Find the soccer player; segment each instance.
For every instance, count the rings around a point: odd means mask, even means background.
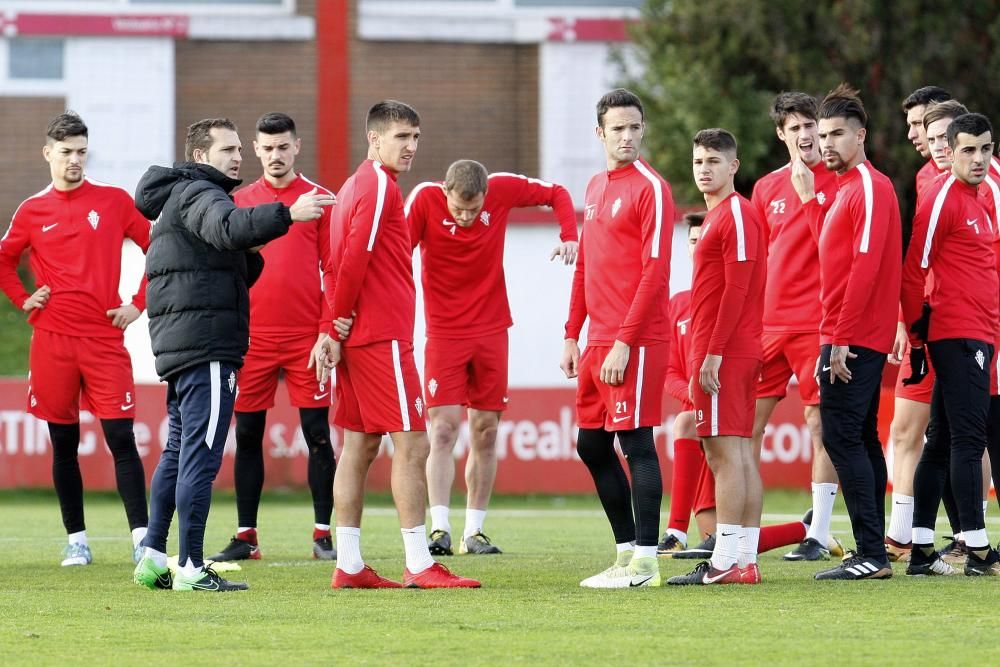
[[[418,588],[480,587],[480,582],[457,576],[433,560],[428,549],[424,520],[427,491],[425,467],[429,451],[424,422],[424,406],[412,345],[415,311],[415,290],[412,272],[412,247],[397,176],[409,170],[418,145],[420,119],[415,109],[403,103],[391,100],[376,103],[367,114],[368,157],[342,187],[331,223],[331,257],[336,270],[324,274],[325,294],[334,317],[353,321],[343,342],[344,329],[337,328],[338,337],[326,337],[316,349],[314,359],[318,379],[324,381],[331,368],[337,367],[335,423],[344,428],[344,445],[334,486],[338,561],[330,584],[334,588],[398,588],[402,584],[382,577],[363,561],[360,548],[361,520],[367,471],[377,454],[383,434],[388,432],[393,443],[392,489],[401,527],[406,559],[402,586]]]
[[[88,128],[77,114],[68,111],[53,118],[47,128],[43,156],[49,164],[52,184],[21,203],[0,243],[0,289],[26,314],[33,329],[30,351],[28,412],[47,423],[53,451],[52,475],[68,539],[62,566],[89,565],[92,560],[84,519],[83,485],[78,460],[81,394],[84,406],[98,418],[114,460],[117,486],[133,538],[134,556],[142,552],[138,546],[145,534],[148,520],[143,466],[136,447],[133,428],[136,401],[130,356],[124,348],[123,332],[145,309],[145,279],[129,304],[121,304],[119,289],[122,242],[130,237],[144,252],[149,246],[150,223],[136,211],[131,196],[122,189],[87,179],[85,173],[88,151]],[[29,295],[15,271],[24,251],[28,250],[37,288]]]
[[[923,159],[927,160],[916,176],[916,186],[918,198],[922,197],[923,193],[938,175],[943,172],[931,157],[927,142],[926,128],[923,122],[923,117],[928,105],[952,99],[951,95],[944,89],[937,86],[929,85],[916,89],[902,102],[902,109],[905,114],[908,131],[907,137]]]
[[[820,304],[819,300],[818,245],[819,229],[811,226],[792,184],[792,164],[799,159],[813,174],[818,203],[826,211],[833,202],[837,189],[836,176],[824,167],[820,153],[817,129],[817,101],[803,92],[783,92],[775,99],[770,113],[779,139],[785,144],[791,162],[763,177],[755,184],[752,198],[768,228],[768,272],[765,291],[762,344],[764,357],[758,388],[754,428],[754,448],[758,461],[765,428],[777,404],[786,395],[789,378],[795,374],[813,447],[812,480],[812,518],[806,538],[784,558],[791,561],[811,561],[830,559],[830,545],[837,545],[830,537],[830,521],[837,492],[837,474],[823,446],[819,409],[819,390],[814,374],[819,345]]]
[[[151,338],[157,374],[167,383],[168,442],[152,479],[150,529],[143,542],[146,552],[133,573],[133,580],[141,586],[187,591],[227,591],[247,589],[246,583],[226,581],[203,562],[204,527],[210,509],[212,485],[220,467],[235,400],[237,377],[249,344],[249,289],[263,269],[263,260],[256,251],[262,245],[286,233],[292,222],[307,222],[320,218],[323,208],[332,205],[335,198],[314,188],[298,197],[292,207],[277,201],[250,208],[237,208],[228,194],[240,183],[241,145],[235,124],[226,118],[200,120],[189,127],[185,144],[185,160],[172,168],[151,166],[137,185],[136,205],[143,214],[158,221],[153,230],[146,266]],[[178,570],[173,576],[167,566],[166,541],[175,508],[180,521]]]
[[[292,226],[286,235],[267,244],[260,252],[267,268],[250,291],[250,345],[239,380],[239,393],[236,399],[236,450],[234,466],[238,529],[228,546],[209,560],[224,561],[261,558],[257,532],[257,516],[264,479],[263,441],[267,412],[273,405],[279,374],[283,373],[292,405],[298,408],[303,436],[308,448],[308,480],[313,502],[314,520],[312,554],[315,559],[336,560],[330,529],[333,506],[333,481],[336,468],[328,421],[332,390],[328,383],[319,383],[308,367],[314,346],[330,332],[331,316],[322,291],[321,271],[329,269],[329,224],[331,208],[325,208],[318,220]],[[264,169],[263,177],[234,193],[235,205],[246,208],[278,201],[291,207],[299,196],[313,190],[331,196],[330,192],[295,171],[295,160],[302,146],[293,120],[286,113],[265,113],[257,122],[254,150]]]
[[[582,581],[581,586],[593,588],[623,588],[661,585],[656,553],[662,482],[652,427],[659,424],[669,345],[669,269],[674,208],[670,185],[638,155],[645,127],[642,101],[632,92],[619,88],[606,93],[598,102],[596,134],[605,151],[607,169],[592,177],[586,189],[585,216],[560,366],[568,378],[578,377],[576,404],[578,424],[577,452],[592,476],[616,542],[617,558],[613,566]],[[614,448],[615,436],[631,470],[631,486]],[[590,318],[586,349],[582,357],[577,342],[586,319]]]
[[[901,229],[898,203],[891,181],[872,166],[865,156],[867,114],[857,92],[843,83],[827,95],[819,106],[819,139],[825,166],[838,174],[838,193],[823,222],[819,242],[822,313],[820,359],[817,364],[824,445],[836,468],[853,529],[857,550],[836,567],[818,572],[814,578],[849,580],[892,577],[884,542],[884,499],[887,480],[886,463],[876,428],[881,374],[895,337],[901,266]],[[802,203],[816,225],[824,215],[817,198],[812,171],[797,161],[793,167],[793,183]]]
[[[409,195],[405,207],[412,245],[421,247],[421,272],[428,334],[425,350],[426,403],[430,420],[430,454],[426,465],[432,525],[429,546],[432,555],[453,555],[448,505],[455,472],[453,452],[465,407],[468,411],[470,443],[465,475],[468,492],[465,524],[459,552],[474,554],[502,553],[482,531],[496,473],[496,435],[500,417],[507,405],[508,329],[512,324],[503,269],[504,239],[511,208],[552,206],[560,225],[560,243],[549,258],[562,257],[567,264],[574,263],[577,252],[576,214],[569,192],[561,185],[509,173],[488,174],[483,164],[470,160],[459,160],[448,167],[444,182],[422,182]]]
[[[762,580],[756,562],[760,531],[762,485],[752,443],[756,389],[762,363],[762,322],[767,251],[763,222],[755,206],[734,190],[734,177],[739,167],[736,138],[723,128],[700,130],[693,139],[693,173],[697,187],[704,197],[708,211],[695,255],[691,295],[692,331],[691,370],[699,369],[692,378],[690,391],[695,410],[697,432],[721,493],[716,496],[717,527],[715,548],[710,560],[699,563],[692,572],[668,579],[671,585],[747,583],[756,584]]]
[[[685,290],[671,296],[668,313],[671,330],[669,357],[665,385],[666,392],[681,403],[681,411],[676,415],[673,425],[674,456],[670,487],[670,509],[667,527],[657,548],[658,555],[670,557],[678,552],[686,550],[690,515],[694,512],[699,534],[707,538],[715,533],[716,520],[715,505],[715,481],[707,464],[695,427],[695,414],[689,391],[690,378],[689,357],[691,323],[690,290]],[[696,245],[701,235],[705,212],[685,213],[684,220],[688,227],[688,254],[693,259]]]
[[[989,543],[982,512],[981,463],[985,449],[990,389],[990,370],[1000,318],[1000,285],[992,246],[997,232],[978,195],[978,187],[986,177],[994,147],[991,123],[979,113],[956,116],[947,129],[948,148],[952,158],[951,176],[929,189],[915,216],[911,243],[904,262],[901,298],[904,320],[910,333],[912,376],[907,381],[925,382],[928,351],[938,372],[931,405],[931,428],[915,473],[912,552],[907,575],[954,574],[955,570],[941,559],[933,545],[935,519],[946,474],[950,471],[968,554],[965,574],[1000,576],[1000,557]],[[928,302],[924,302],[926,275],[932,269],[936,284]]]

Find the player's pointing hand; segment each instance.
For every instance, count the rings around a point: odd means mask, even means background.
[[[320,194],[315,186],[312,190],[300,196],[290,208],[290,214],[293,221],[300,222],[304,222],[314,220],[320,217],[323,212],[323,208],[336,204],[336,198],[334,195],[324,192]]]

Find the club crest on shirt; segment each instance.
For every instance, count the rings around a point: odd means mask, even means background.
[[[485,226],[490,226],[490,213],[487,211],[482,211],[480,218],[482,222]]]
[[[975,359],[979,366],[981,370],[984,370],[985,358],[982,350],[977,350],[975,357]]]
[[[442,219],[442,223],[448,230],[452,235],[456,234],[457,223],[453,221],[446,219]]]
[[[98,226],[100,218],[99,214],[95,210],[91,210],[88,214],[87,219],[92,228],[96,230]]]
[[[826,198],[826,196],[824,192],[821,191],[816,194],[816,197],[818,202],[821,206],[825,204]]]
[[[423,402],[421,398],[417,397],[414,403],[415,408],[418,414],[418,416],[422,416]]]
[[[235,372],[231,372],[228,379],[228,384],[230,393],[233,393],[236,385],[236,377]]]
[[[612,217],[615,217],[618,211],[620,210],[622,202],[620,197],[614,201],[612,206],[611,213]]]
[[[428,383],[428,390],[432,397],[435,396],[437,387],[438,387],[438,383],[435,378],[431,378]]]

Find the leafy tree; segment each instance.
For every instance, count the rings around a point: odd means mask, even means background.
[[[1000,132],[1000,88],[995,81],[1000,69],[1000,1],[991,0],[976,3],[915,0],[854,0],[745,2],[740,0],[648,0],[631,32],[633,53],[640,67],[627,84],[639,94],[647,108],[647,151],[652,162],[671,182],[680,201],[695,202],[700,199],[690,175],[691,139],[698,129],[722,126],[738,136],[741,164],[736,188],[748,195],[757,177],[787,162],[787,152],[777,140],[767,112],[775,95],[784,90],[801,90],[821,97],[843,80],[858,88],[870,117],[866,150],[874,165],[894,180],[906,221],[913,209],[915,173],[923,162],[907,140],[901,102],[912,90],[928,84],[943,86],[972,110],[994,115]]]

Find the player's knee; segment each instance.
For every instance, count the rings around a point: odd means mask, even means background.
[[[119,459],[123,457],[132,458],[138,458],[138,453],[135,441],[132,419],[101,420],[102,427],[108,447],[115,459]]]
[[[496,415],[490,414],[486,415],[480,414],[472,419],[470,425],[471,446],[476,449],[490,449],[494,448],[496,440],[499,419]]]
[[[459,433],[460,425],[459,420],[449,415],[437,415],[431,419],[430,432],[430,446],[436,449],[444,449],[451,451],[457,441]]]
[[[895,452],[911,452],[919,450],[923,443],[923,432],[919,431],[914,423],[910,420],[893,420],[890,429],[890,435],[893,441]]]
[[[317,409],[300,409],[301,424],[303,435],[311,454],[322,453],[332,449],[328,419],[328,411],[325,407]]]
[[[262,448],[266,417],[266,410],[257,412],[236,412],[236,418],[235,435],[238,448],[247,451]]]
[[[615,456],[613,449],[613,440],[608,441],[608,437],[601,429],[586,429],[580,428],[577,439],[577,452],[583,462],[589,466],[609,460]]]

